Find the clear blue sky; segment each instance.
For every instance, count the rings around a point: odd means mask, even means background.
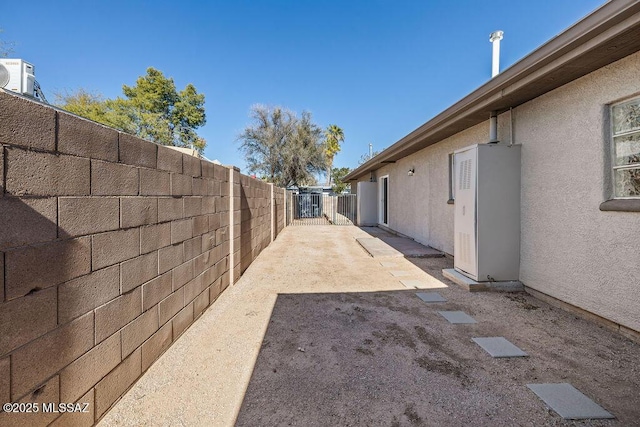
[[[298,112],[308,109],[321,127],[336,123],[346,133],[343,148],[334,161],[335,166],[355,167],[371,141],[377,151],[392,144],[490,79],[491,57],[490,32],[500,29],[506,33],[501,45],[501,69],[505,69],[603,4],[605,0],[439,0],[360,0],[309,0],[147,1],[125,0],[94,1],[2,1],[0,8],[0,28],[4,28],[2,39],[16,43],[13,56],[35,64],[37,78],[51,102],[54,92],[82,88],[110,97],[122,96],[122,84],[131,85],[151,65],[174,79],[179,89],[192,82],[206,97],[207,124],[198,131],[209,142],[204,156],[246,169],[236,138],[250,121],[248,115],[252,104],[280,105]]]

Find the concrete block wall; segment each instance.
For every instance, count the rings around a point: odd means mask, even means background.
[[[255,179],[245,175],[240,175],[240,220],[239,224],[240,244],[240,272],[243,273],[264,248],[270,244],[271,240],[271,223],[272,219],[271,204],[271,185],[263,181]]]
[[[93,425],[185,330],[207,309],[240,273],[239,267],[232,272],[230,261],[235,251],[237,260],[252,261],[269,242],[271,198],[266,184],[241,175],[236,169],[220,166],[137,138],[10,93],[0,92],[0,402],[89,403],[86,414],[45,413],[15,414],[0,412],[0,425]],[[237,223],[232,246],[231,219]],[[249,240],[242,242],[244,226]],[[243,223],[243,203],[247,207]]]
[[[274,224],[275,222],[274,237],[280,234],[286,225],[285,213],[286,209],[285,204],[285,196],[286,190],[278,188],[274,188],[274,202],[275,206],[274,211]]]

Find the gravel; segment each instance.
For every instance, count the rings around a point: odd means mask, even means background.
[[[380,259],[370,257],[354,239],[369,236],[357,227],[311,226],[289,227],[255,260],[237,284],[227,290],[210,309],[163,355],[104,418],[100,425],[272,426],[626,426],[640,425],[640,346],[623,337],[538,300],[525,293],[468,293],[442,276],[441,269],[453,267],[449,258],[404,259],[396,258],[381,266]],[[617,417],[613,420],[568,421],[551,411],[526,385],[538,383],[569,383]],[[530,356],[494,359],[472,341],[473,337],[504,337]],[[411,271],[410,279],[425,280],[439,289],[409,290],[389,271]],[[463,311],[477,320],[478,324],[449,324],[437,311]],[[415,293],[438,291],[448,302],[426,304]]]

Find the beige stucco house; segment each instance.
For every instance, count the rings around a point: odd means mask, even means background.
[[[471,145],[489,143],[490,116],[497,116],[497,144],[519,146],[519,198],[516,202],[519,227],[517,278],[529,292],[585,314],[594,314],[605,323],[633,337],[640,331],[640,2],[633,0],[612,0],[353,171],[347,177],[353,190],[375,186],[375,200],[361,206],[361,217],[452,255],[456,252],[455,226],[456,190],[461,186],[453,153]]]

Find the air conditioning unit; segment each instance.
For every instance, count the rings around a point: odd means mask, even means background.
[[[519,280],[520,230],[520,160],[521,146],[501,144],[478,144],[454,152],[455,190],[454,227],[454,269],[478,282]]]
[[[31,96],[35,96],[35,69],[33,65],[20,59],[14,59],[0,58],[0,88],[15,92],[21,94]]]

